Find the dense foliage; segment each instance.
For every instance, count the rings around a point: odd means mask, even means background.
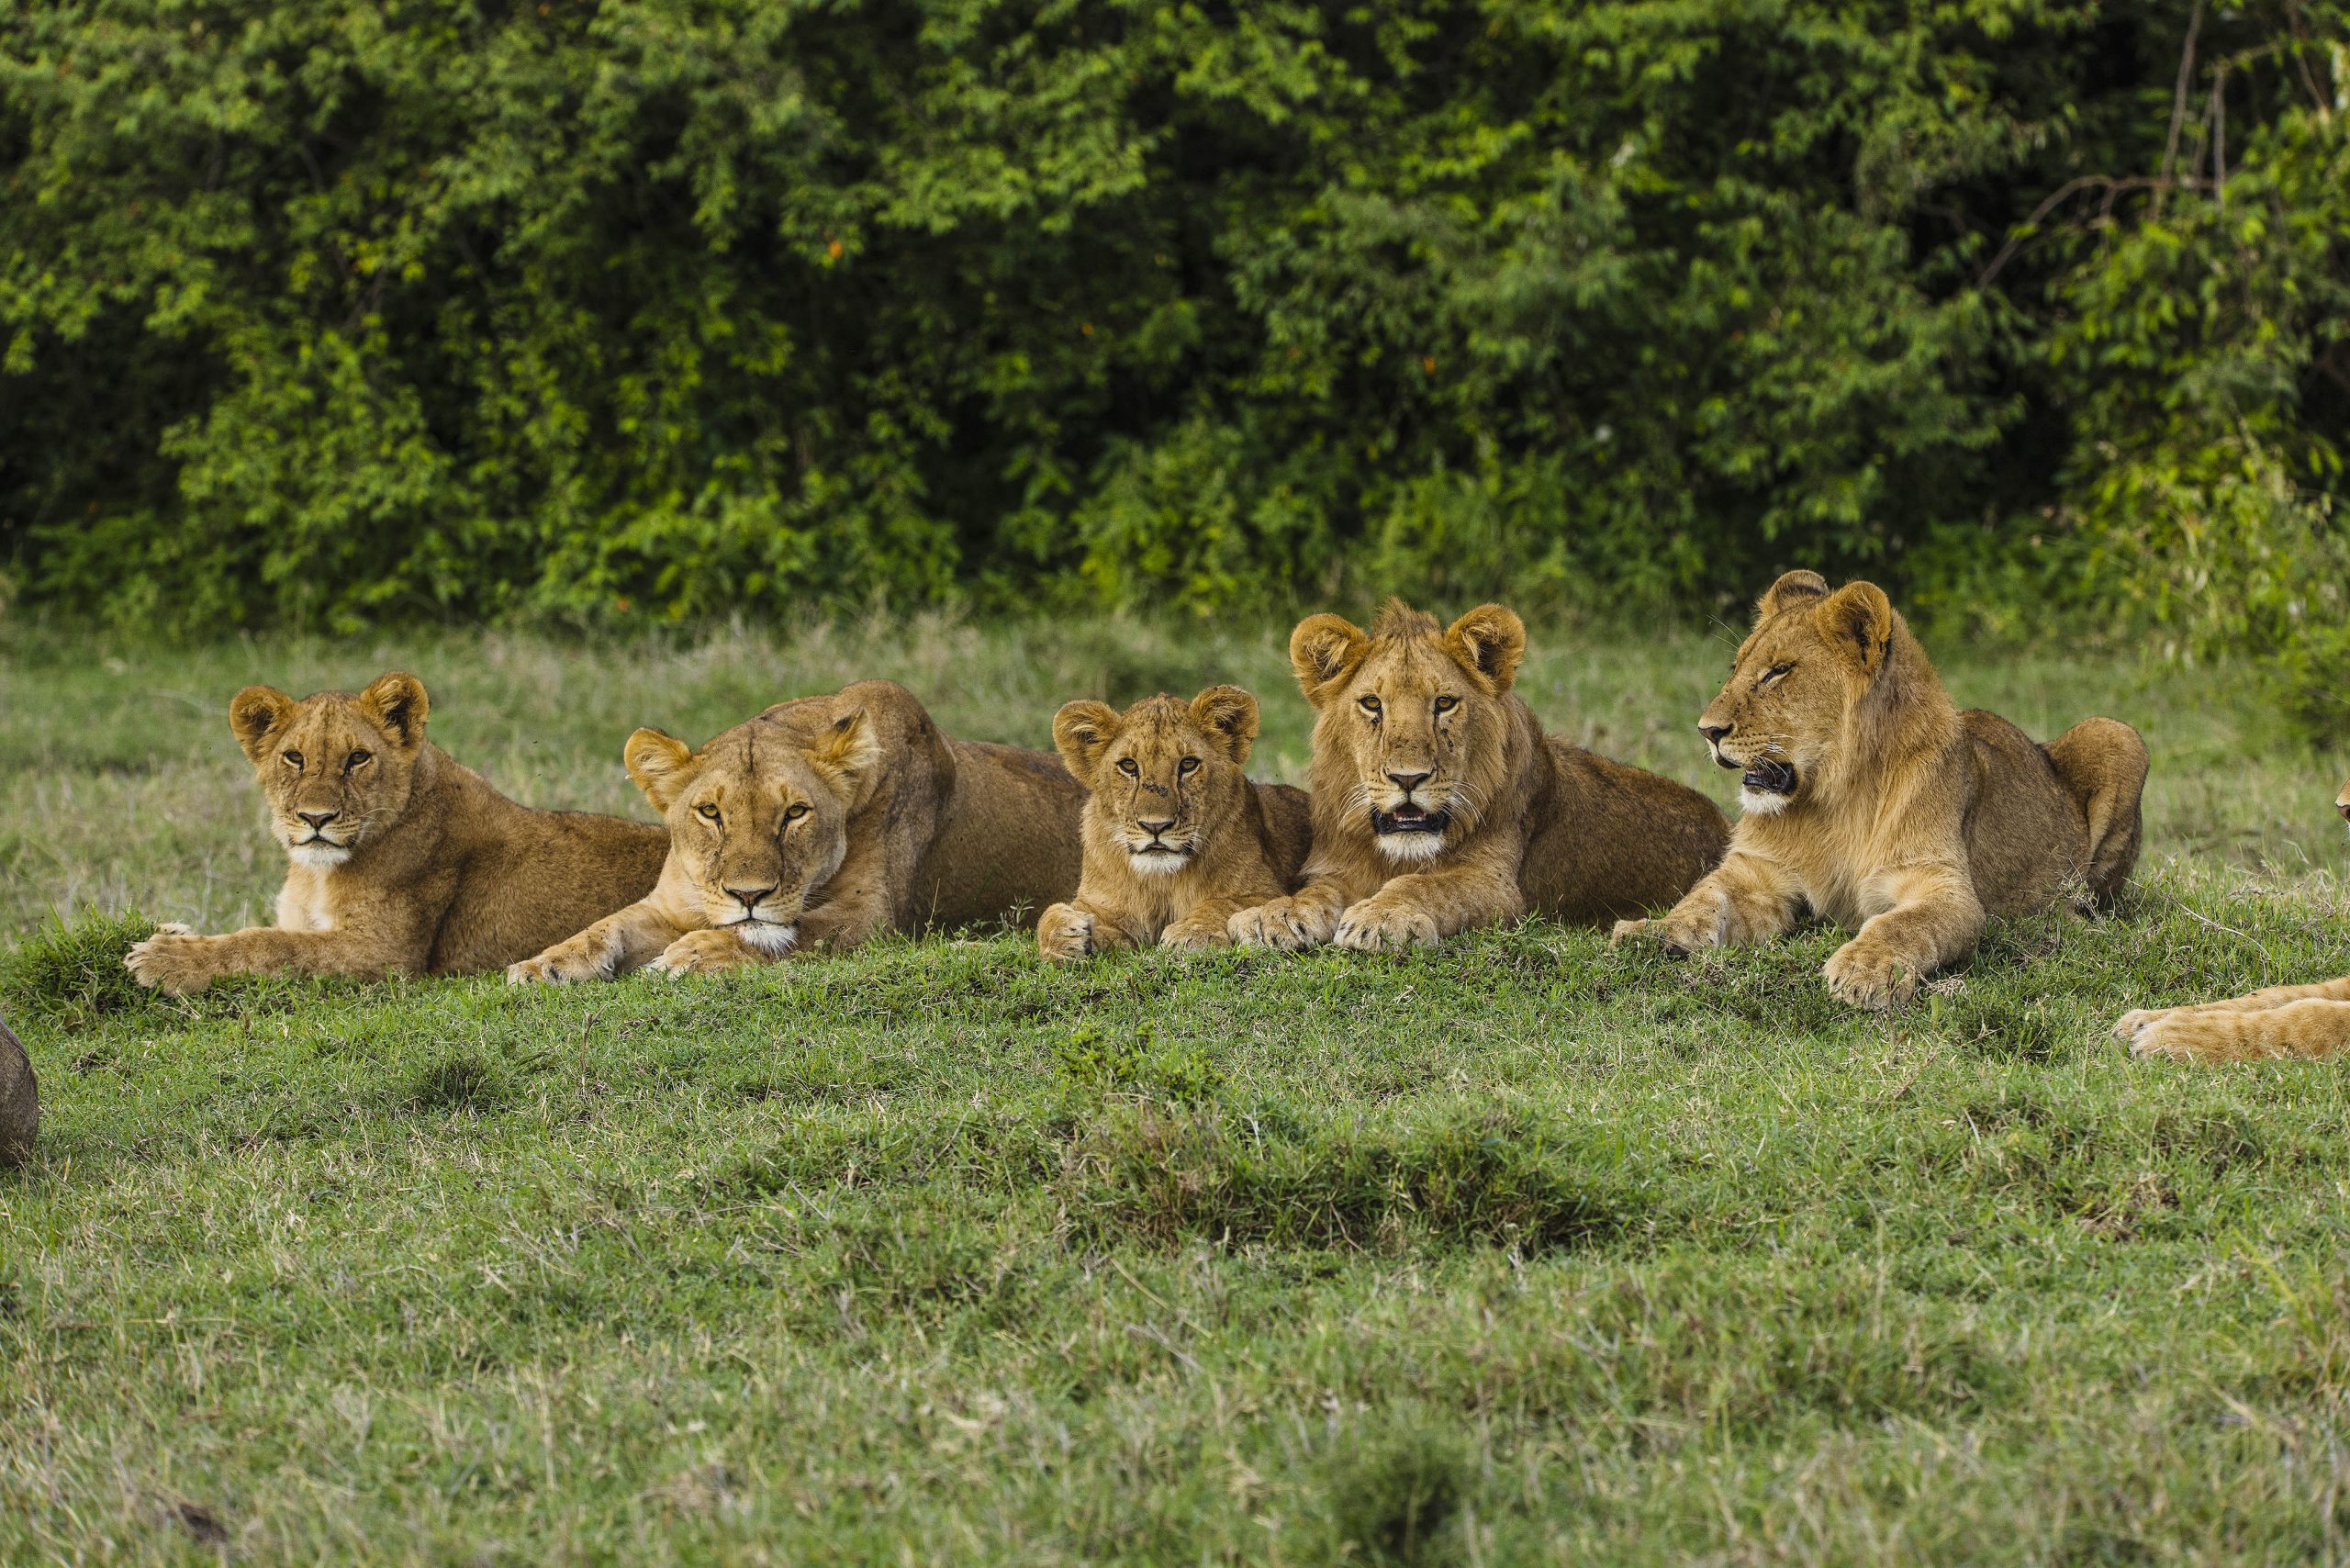
[[[1220,606],[1382,588],[1709,605],[1790,562],[1874,571],[1931,603],[2122,599],[2194,644],[2283,639],[2338,599],[2350,259],[2349,12],[2331,0],[2106,7],[2061,0],[1717,0],[1149,4],[1137,0],[39,0],[0,13],[0,546],[19,595],[142,621],[332,625],[429,615],[694,616],[877,595]]]

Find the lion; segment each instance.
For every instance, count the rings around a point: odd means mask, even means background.
[[[1466,929],[1513,921],[1530,910],[1566,922],[1594,922],[1669,903],[1715,864],[1729,836],[1721,811],[1695,790],[1546,736],[1528,704],[1511,689],[1527,644],[1520,617],[1497,604],[1475,608],[1449,626],[1391,599],[1368,633],[1334,613],[1312,616],[1296,626],[1289,644],[1293,669],[1316,718],[1312,743],[1312,846],[1300,890],[1233,914],[1229,933],[1239,944],[1292,950],[1327,942],[1367,952],[1435,943]]]
[[[2116,1022],[2114,1033],[2136,1057],[2162,1057],[2203,1063],[2283,1058],[2318,1058],[2334,1056],[2350,1047],[2350,978],[2312,984],[2275,986],[2214,1002],[2131,1011]],[[2345,783],[2335,798],[2336,810],[2350,820],[2350,783]]]
[[[639,901],[508,969],[509,981],[559,983],[613,978],[642,967],[667,975],[714,971],[814,952],[845,952],[881,934],[1023,920],[1076,890],[1082,791],[1050,753],[946,738],[910,691],[878,679],[774,706],[696,749],[654,728],[635,731],[624,749],[627,770],[670,825],[670,851],[655,887]]]
[[[17,1166],[29,1158],[37,1137],[39,1120],[39,1094],[32,1065],[19,1040],[4,1022],[0,1022],[0,1170]]]
[[[1648,937],[1674,952],[1762,943],[1789,931],[1807,911],[1857,931],[1822,969],[1831,994],[1853,1006],[1878,1011],[1907,1002],[1921,979],[1972,952],[1989,915],[2031,912],[2067,899],[2083,911],[2106,904],[2125,883],[2138,857],[2147,751],[2136,730],[2110,719],[2087,719],[2044,746],[1990,712],[1955,710],[1923,650],[1879,588],[1858,580],[1832,592],[1819,574],[1798,570],[1781,577],[1758,602],[1756,624],[1738,651],[1729,680],[1697,722],[1719,766],[1741,772],[1741,815],[1723,862],[1662,918],[1619,923],[1614,938]]]
[[[1251,693],[1220,684],[1187,701],[1163,694],[1135,703],[1123,715],[1099,701],[1071,701],[1054,719],[1054,738],[1069,772],[1089,791],[1081,817],[1082,870],[1076,896],[1046,910],[1038,924],[1039,953],[1046,959],[1071,959],[1113,948],[1157,945],[1186,950],[1228,945],[1230,916],[1291,890],[1310,844],[1308,797],[1293,787],[1251,782],[1242,771],[1259,727],[1259,705]]]
[[[125,963],[139,982],[175,994],[197,991],[220,976],[272,972],[372,978],[494,972],[640,896],[653,884],[667,849],[666,829],[611,816],[532,809],[512,801],[425,737],[430,697],[416,677],[396,672],[381,676],[358,695],[324,691],[299,701],[266,685],[245,688],[229,704],[229,727],[252,765],[290,867],[276,903],[276,925],[206,936],[173,924],[130,949]]]

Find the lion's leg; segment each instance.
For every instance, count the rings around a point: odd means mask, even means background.
[[[1264,895],[1255,894],[1203,900],[1162,931],[1158,939],[1159,946],[1182,949],[1198,949],[1229,946],[1234,942],[1229,929],[1232,918],[1264,902]]]
[[[2333,999],[2302,999],[2259,1010],[2216,1007],[2174,1010],[2139,1031],[2131,1045],[2133,1056],[2161,1056],[2183,1060],[2209,1062],[2331,1057],[2350,1047],[2350,1002]]]
[[[878,891],[867,890],[856,895],[836,899],[805,911],[796,924],[800,949],[817,948],[831,952],[846,952],[890,930],[891,922],[889,906]]]
[[[1931,866],[1906,868],[1870,879],[1865,890],[1869,902],[1885,906],[1826,962],[1822,971],[1832,994],[1853,1006],[1879,1010],[1906,1003],[1922,978],[1972,950],[1983,932],[1986,915],[1964,871],[1946,867]]]
[[[214,980],[240,974],[291,973],[310,976],[344,976],[379,980],[395,973],[421,973],[430,959],[430,941],[414,935],[361,926],[328,931],[295,931],[263,926],[218,935],[202,935],[169,925],[129,949],[124,964],[138,982],[175,995],[200,991]]]
[[[2143,740],[2133,728],[2110,719],[2094,718],[2082,722],[2042,747],[2062,782],[2084,808],[2089,838],[2084,876],[2090,898],[2100,906],[2118,893],[2134,868],[2142,845],[2142,794],[2150,762]]]
[[[656,958],[688,929],[650,902],[640,902],[593,924],[576,935],[509,968],[505,975],[509,983],[565,983],[615,978]]]
[[[1791,931],[1803,910],[1804,897],[1798,882],[1776,863],[1751,852],[1733,848],[1716,869],[1702,879],[1667,913],[1660,918],[1619,921],[1613,929],[1611,944],[1637,935],[1655,940],[1674,953],[1687,953],[1708,947],[1759,945]]]
[[[1296,894],[1275,898],[1231,915],[1226,928],[1235,943],[1244,946],[1265,946],[1283,950],[1296,950],[1330,942],[1341,915],[1359,895],[1352,878],[1330,877],[1308,881]]]
[[[2113,1032],[2118,1039],[2132,1039],[2156,1022],[2188,1014],[2258,1012],[2274,1009],[2304,1001],[2350,1002],[2350,977],[2314,984],[2274,986],[2232,998],[2171,1008],[2133,1010],[2117,1021]]]
[[[1411,872],[1390,879],[1376,892],[1345,909],[1333,935],[1336,944],[1362,951],[1395,950],[1416,945],[1430,945],[1462,931],[1513,921],[1524,913],[1525,900],[1516,871],[1515,844],[1472,860],[1425,872]]]
[[[1136,937],[1119,921],[1116,913],[1084,898],[1081,892],[1077,900],[1049,906],[1040,917],[1037,929],[1040,957],[1047,960],[1070,961],[1113,949],[1137,946]]]

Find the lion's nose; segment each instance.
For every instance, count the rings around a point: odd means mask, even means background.
[[[1730,734],[1733,726],[1727,724],[1709,724],[1701,722],[1698,725],[1701,734],[1710,745],[1717,745]]]
[[[1395,786],[1408,795],[1433,776],[1431,770],[1404,771],[1389,770],[1385,775]]]
[[[321,828],[339,815],[339,812],[330,810],[324,812],[308,812],[297,811],[296,814],[315,830]]]
[[[2350,820],[2350,801],[2337,801],[2337,808],[2346,820]]]
[[[1136,819],[1137,825],[1156,838],[1175,824],[1175,819],[1152,820],[1145,819]]]
[[[728,894],[737,900],[746,910],[753,909],[762,901],[773,894],[777,890],[776,884],[757,887],[744,887],[727,886],[723,889]]]

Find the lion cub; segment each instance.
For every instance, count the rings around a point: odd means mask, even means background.
[[[1678,897],[1718,858],[1729,834],[1723,813],[1695,790],[1549,737],[1512,686],[1527,644],[1520,618],[1497,604],[1474,609],[1449,626],[1391,599],[1369,633],[1331,613],[1310,617],[1294,629],[1289,648],[1297,678],[1316,716],[1312,745],[1313,846],[1301,890],[1235,914],[1229,930],[1241,944],[1295,948],[1330,942],[1366,951],[1434,942],[1465,929],[1515,920],[1529,910],[1562,921],[1590,921],[1660,905]]]
[[[2312,984],[2277,986],[2214,1002],[2128,1012],[2115,1024],[2114,1033],[2138,1057],[2159,1056],[2197,1062],[2326,1058],[2350,1049],[2350,978]],[[2336,809],[2350,820],[2350,783],[2345,783],[2336,797]]]
[[[1038,925],[1040,954],[1046,959],[1072,959],[1112,948],[1153,945],[1192,949],[1229,944],[1229,916],[1290,890],[1307,852],[1311,833],[1307,796],[1292,787],[1251,782],[1242,771],[1260,723],[1255,697],[1236,687],[1215,685],[1187,702],[1163,694],[1136,703],[1122,715],[1099,701],[1070,701],[1056,714],[1053,735],[1070,773],[1090,792],[1080,818],[1084,861],[1075,899],[1046,910]]]
[[[291,861],[277,903],[277,925],[219,935],[198,935],[174,924],[132,947],[125,963],[139,982],[173,993],[196,991],[223,975],[281,971],[307,975],[438,975],[497,969],[639,896],[652,885],[667,849],[666,830],[610,816],[530,809],[512,801],[425,737],[429,696],[414,676],[390,672],[357,694],[321,692],[300,701],[265,685],[245,688],[229,703],[229,727],[256,770],[272,823]]]
[[[565,982],[610,978],[643,966],[669,975],[775,961],[800,950],[847,951],[877,935],[1014,919],[1069,894],[1077,883],[1080,790],[1050,754],[946,738],[910,691],[879,679],[774,706],[696,750],[655,729],[638,729],[624,748],[628,771],[671,825],[669,854],[655,886],[638,902],[509,969],[509,982]]]
[[[1615,939],[1643,935],[1674,951],[1762,943],[1790,930],[1807,911],[1858,931],[1822,970],[1832,995],[1852,1005],[1878,1010],[1908,1002],[1921,978],[1971,952],[1989,915],[2031,911],[2068,896],[2078,904],[2103,903],[2124,884],[2138,857],[2147,751],[2136,731],[2111,719],[2087,719],[2043,747],[1995,714],[1955,711],[1928,657],[1878,587],[1857,581],[1833,592],[1816,572],[1785,574],[1762,597],[1728,683],[1697,722],[1719,766],[1741,771],[1742,813],[1723,862],[1662,918],[1619,923]]]

